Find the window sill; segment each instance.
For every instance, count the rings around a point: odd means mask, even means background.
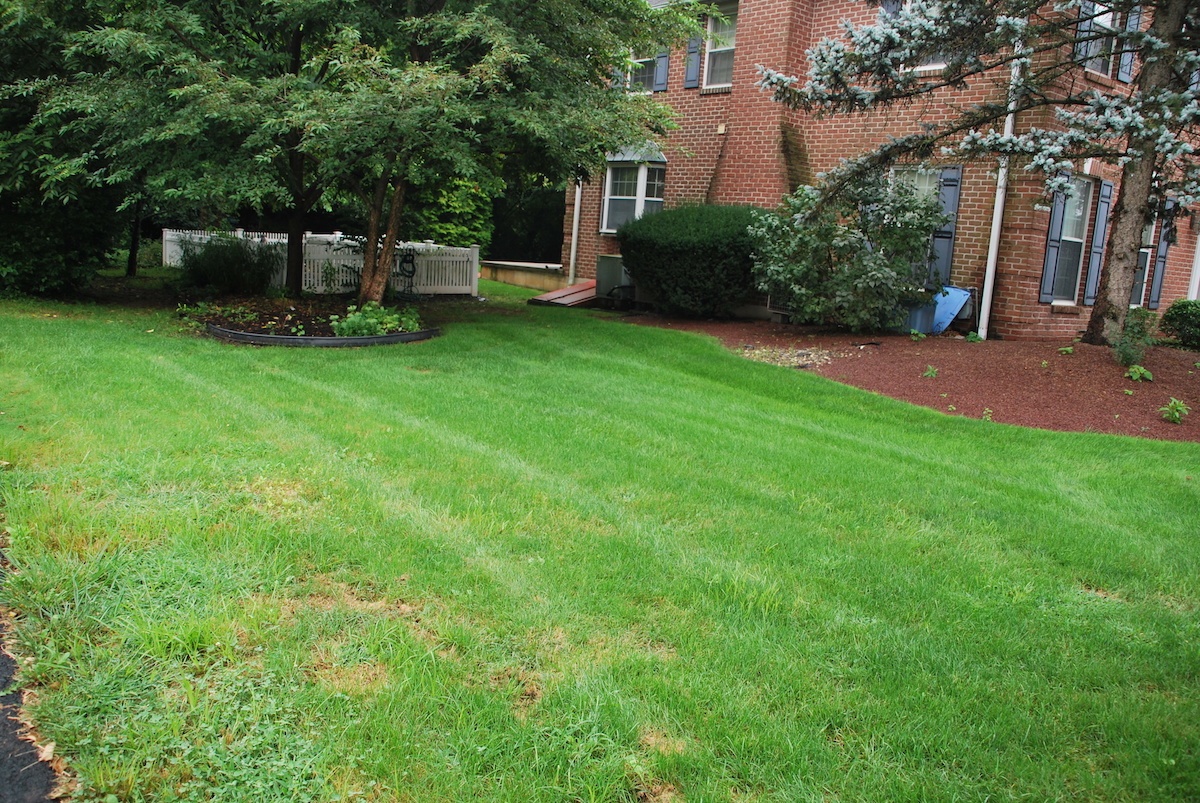
[[[732,92],[732,85],[705,87],[700,90],[700,95],[704,95],[727,94]]]
[[[1052,314],[1077,316],[1081,316],[1083,312],[1083,308],[1074,302],[1058,301],[1052,302],[1050,310]]]

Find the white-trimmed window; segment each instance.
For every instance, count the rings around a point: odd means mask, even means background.
[[[738,7],[737,2],[718,4],[718,8],[724,19],[713,17],[708,18],[708,36],[704,66],[703,86],[707,88],[728,87],[732,86]]]
[[[1085,178],[1072,178],[1073,192],[1064,201],[1061,240],[1053,286],[1053,302],[1061,304],[1077,304],[1080,278],[1093,192],[1093,182]]]
[[[656,58],[633,58],[631,62],[631,68],[627,78],[627,86],[630,91],[647,94],[651,93],[655,82]]]
[[[916,71],[928,71],[940,70],[946,67],[947,61],[944,53],[936,53],[927,56],[917,63],[903,65],[904,69]],[[880,5],[880,15],[885,18],[897,15],[903,9],[910,5],[910,0],[884,0]],[[932,16],[940,16],[940,6],[935,5],[931,8]]]
[[[1133,285],[1131,289],[1130,307],[1139,307],[1143,305],[1145,298],[1146,285],[1155,239],[1154,239],[1157,223],[1157,219],[1149,223],[1144,227],[1138,255],[1138,266]]]
[[[665,167],[662,163],[640,164],[615,162],[609,164],[606,178],[601,232],[614,232],[623,224],[647,214],[652,214],[662,209],[665,185]]]
[[[1086,49],[1085,69],[1111,77],[1114,71],[1114,45],[1117,28],[1116,15],[1108,5],[1095,2],[1087,33],[1090,40],[1084,43]]]

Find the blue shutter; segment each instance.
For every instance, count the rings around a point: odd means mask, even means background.
[[[939,195],[943,213],[949,216],[949,220],[933,234],[932,243],[931,279],[935,274],[943,285],[949,283],[956,227],[957,213],[961,189],[961,178],[962,168],[958,166],[944,168],[941,172]]]
[[[1123,39],[1121,46],[1122,50],[1117,75],[1118,80],[1127,83],[1132,82],[1135,59],[1135,55],[1131,42],[1127,39]],[[1125,32],[1135,32],[1140,30],[1141,16],[1141,6],[1134,6],[1126,16]]]
[[[1084,62],[1090,57],[1096,44],[1089,39],[1093,29],[1093,17],[1095,13],[1095,3],[1090,0],[1085,0],[1080,4],[1079,19],[1076,26],[1076,41],[1074,47],[1074,55],[1077,61]]]
[[[657,55],[655,61],[655,68],[653,82],[653,92],[659,92],[667,90],[668,80],[669,54],[665,52]]]
[[[1085,288],[1084,305],[1095,305],[1107,238],[1108,220],[1113,199],[1114,186],[1112,182],[1101,181],[1095,226],[1093,232]]]
[[[903,6],[903,0],[881,0],[880,6],[883,17],[894,17],[899,13]]]
[[[1054,292],[1055,276],[1060,248],[1065,210],[1066,196],[1061,192],[1056,192],[1054,195],[1044,262],[1039,301],[1043,303],[1051,303],[1054,299]]]
[[[684,88],[699,88],[701,63],[700,59],[701,37],[693,37],[688,41],[685,68]]]
[[[1159,309],[1163,282],[1168,252],[1173,233],[1173,216],[1170,211],[1175,205],[1174,201],[1168,200],[1165,205],[1165,209],[1156,250],[1153,272],[1153,277],[1149,301],[1147,305],[1148,309]]]

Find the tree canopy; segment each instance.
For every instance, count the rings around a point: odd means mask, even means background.
[[[610,151],[664,132],[671,125],[668,111],[650,98],[614,88],[612,71],[635,51],[660,49],[696,30],[696,6],[688,0],[653,8],[643,0],[499,0],[486,4],[455,0],[137,0],[91,3],[84,18],[26,0],[6,0],[5,20],[40,17],[61,28],[62,68],[12,82],[7,91],[38,99],[37,126],[56,135],[69,132],[88,141],[87,149],[64,148],[45,155],[36,169],[43,184],[83,178],[90,183],[139,188],[157,198],[227,208],[246,205],[289,209],[289,288],[298,292],[304,215],[337,195],[357,201],[367,221],[363,298],[381,296],[408,187],[438,180],[487,179],[499,173],[506,160],[526,159],[548,177],[585,176]]]
[[[1200,194],[1200,163],[1197,159],[1200,6],[1185,0],[1091,2],[1082,0],[1053,3],[1036,0],[891,0],[882,3],[876,24],[846,27],[842,38],[823,41],[809,52],[809,73],[805,80],[764,67],[761,82],[782,103],[819,114],[861,114],[894,104],[945,103],[945,91],[991,82],[997,87],[990,100],[958,108],[956,114],[884,143],[876,151],[846,163],[829,175],[825,192],[835,194],[866,172],[900,159],[940,160],[991,157],[1018,160],[1028,169],[1044,172],[1048,190],[1070,191],[1067,171],[1079,169],[1090,158],[1119,167],[1121,180],[1109,230],[1108,259],[1085,340],[1111,344],[1123,328],[1143,226],[1157,214],[1168,221],[1188,211]],[[1105,64],[1118,79],[1110,84],[1079,80],[1083,70]],[[1040,109],[1046,124],[1004,128],[1004,120]],[[939,70],[913,70],[912,65],[945,62]]]

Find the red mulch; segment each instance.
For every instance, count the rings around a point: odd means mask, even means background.
[[[1124,376],[1125,369],[1114,360],[1111,349],[1066,341],[990,341],[971,343],[955,333],[915,341],[908,335],[854,335],[763,321],[696,321],[638,314],[627,319],[635,323],[706,334],[716,337],[730,349],[750,355],[769,349],[818,350],[813,363],[803,368],[837,381],[954,415],[982,418],[989,409],[992,421],[1061,431],[1096,432],[1200,443],[1200,353],[1157,345],[1150,350],[1141,364],[1153,374],[1153,381],[1136,382]],[[1184,401],[1195,411],[1176,425],[1164,420],[1159,409],[1173,397]],[[923,376],[930,366],[936,369],[936,377]],[[1070,354],[1059,353],[1062,347],[1071,347]]]

